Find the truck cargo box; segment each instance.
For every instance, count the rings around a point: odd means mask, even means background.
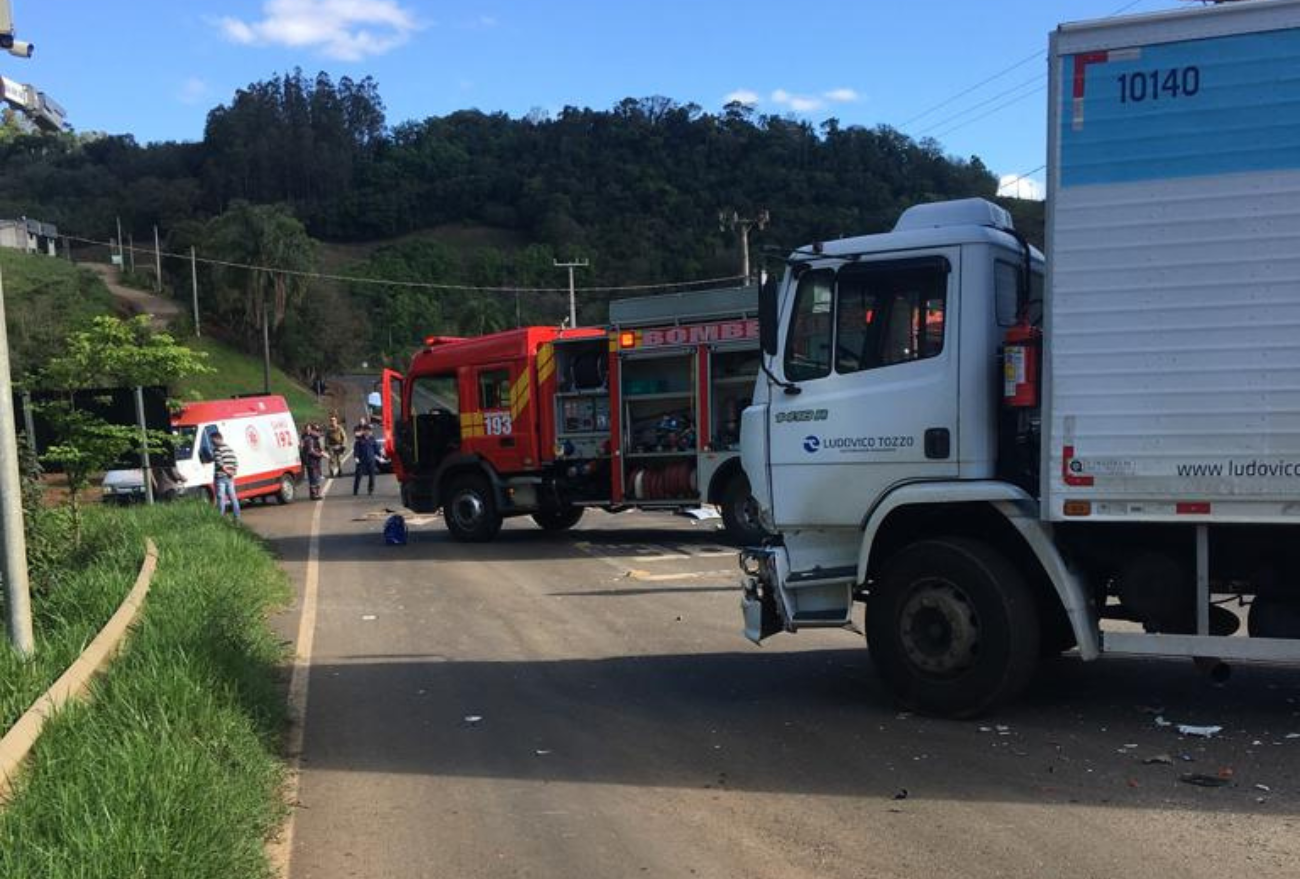
[[[1043,484],[1045,516],[1052,519],[1300,522],[1300,2],[1262,1],[1065,26],[1053,35],[1050,62],[1046,332]]]

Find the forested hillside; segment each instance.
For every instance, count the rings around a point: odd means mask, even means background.
[[[714,114],[661,97],[627,99],[610,109],[567,107],[553,116],[536,112],[523,119],[465,109],[447,116],[389,124],[376,82],[294,72],[240,89],[230,102],[211,110],[201,142],[139,145],[128,135],[51,137],[0,130],[0,216],[26,214],[54,222],[68,232],[104,240],[114,232],[116,216],[142,240],[157,223],[173,250],[195,245],[201,253],[230,242],[232,222],[218,223],[224,215],[258,205],[282,205],[315,240],[345,242],[374,241],[452,224],[502,229],[519,247],[462,247],[417,239],[383,248],[349,273],[380,277],[486,285],[558,286],[565,278],[550,265],[552,258],[588,258],[592,265],[579,276],[583,286],[657,283],[736,275],[740,264],[735,233],[719,227],[720,210],[769,210],[772,220],[753,243],[792,246],[812,240],[884,229],[910,204],[928,199],[993,195],[997,181],[978,159],[946,156],[936,141],[917,142],[890,128],[846,127],[757,114],[739,103]],[[402,350],[426,331],[480,331],[534,316],[544,302],[370,288],[333,289],[334,302],[317,311],[347,314],[358,347],[372,352]],[[276,340],[286,343],[310,298],[302,289],[275,288]],[[216,315],[241,335],[261,319],[253,284],[221,300],[229,313]],[[207,274],[203,284],[240,290],[239,278]],[[316,259],[312,247],[289,248],[306,265]]]

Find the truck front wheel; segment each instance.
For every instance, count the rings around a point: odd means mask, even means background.
[[[443,507],[447,528],[454,538],[463,542],[487,542],[494,538],[502,526],[502,521],[491,486],[486,478],[477,474],[465,474],[454,478],[450,482]]]
[[[914,542],[888,560],[869,594],[866,618],[868,645],[877,674],[902,705],[922,713],[955,718],[974,717],[1016,697],[1031,680],[1039,654],[1038,616],[1033,596],[1021,574],[999,552],[979,541],[954,537]]]
[[[531,516],[538,526],[547,531],[562,531],[571,528],[581,520],[585,511],[583,507],[572,505],[557,508],[543,508]]]
[[[757,500],[753,498],[750,483],[743,471],[737,471],[728,481],[721,497],[720,510],[726,532],[734,542],[742,546],[759,546],[768,535],[761,522]]]

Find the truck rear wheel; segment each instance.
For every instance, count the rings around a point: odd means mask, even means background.
[[[720,506],[720,510],[725,529],[732,540],[742,546],[758,546],[768,535],[760,520],[757,501],[753,498],[750,483],[743,471],[738,471],[729,480],[722,494]]]
[[[539,527],[547,531],[563,531],[572,527],[580,521],[585,511],[583,507],[572,505],[563,507],[542,509],[532,515],[533,519]]]
[[[969,719],[1016,697],[1031,680],[1039,654],[1038,616],[1034,598],[1021,574],[997,551],[982,542],[956,537],[914,542],[887,561],[868,598],[866,619],[868,644],[876,672],[902,705],[925,714]]]
[[[447,528],[454,538],[463,542],[486,542],[492,540],[500,530],[503,520],[497,508],[495,496],[487,479],[480,475],[471,473],[455,477],[450,482],[443,507]]]

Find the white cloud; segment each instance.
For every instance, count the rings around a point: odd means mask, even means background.
[[[1030,177],[1021,175],[1004,175],[999,178],[998,196],[1034,200],[1044,200],[1043,186]]]
[[[395,0],[265,0],[262,7],[263,16],[261,20],[247,22],[237,18],[223,17],[216,24],[227,39],[243,45],[276,45],[294,48],[312,48],[331,58],[344,61],[355,61],[371,55],[383,54],[403,44],[422,26],[413,13]]]
[[[184,104],[191,105],[199,103],[208,97],[211,92],[209,84],[204,80],[198,77],[189,77],[181,83],[176,96],[178,101]]]
[[[807,113],[822,109],[825,105],[825,101],[821,98],[809,95],[794,94],[782,89],[775,89],[770,96],[770,100],[777,105],[787,107],[795,112]]]
[[[758,94],[751,90],[742,88],[731,92],[724,96],[724,104],[737,103],[748,105],[753,105],[758,103],[760,99]]]
[[[854,89],[842,87],[830,90],[823,93],[823,97],[830,101],[838,103],[848,103],[860,100],[860,96]]]

